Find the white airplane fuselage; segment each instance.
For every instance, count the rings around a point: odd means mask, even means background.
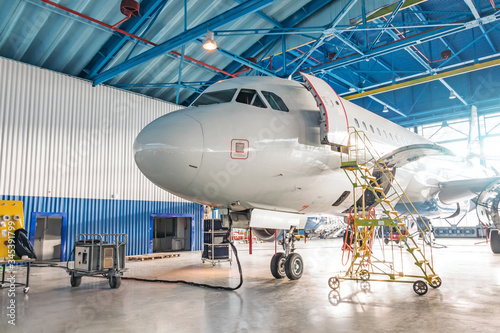
[[[340,215],[353,205],[352,194],[339,205],[332,205],[346,191],[352,191],[352,185],[341,168],[341,153],[320,142],[320,112],[316,101],[311,93],[300,82],[267,77],[245,77],[220,81],[207,89],[205,93],[235,89],[234,95],[229,102],[191,107],[165,115],[146,126],[138,136],[134,145],[136,163],[144,174],[158,186],[185,199],[216,207],[228,207],[233,210],[261,209],[310,215],[327,214]],[[437,203],[436,194],[440,180],[461,179],[474,176],[487,176],[486,171],[476,169],[473,176],[471,170],[462,160],[436,159],[439,166],[425,158],[396,170],[396,179],[403,188],[408,190],[410,200],[428,211],[429,215],[438,214],[445,207]],[[393,151],[400,147],[418,144],[432,144],[428,140],[342,98],[348,125],[366,133],[380,155]],[[265,105],[256,106],[236,101],[241,89],[256,90]],[[288,112],[273,109],[269,100],[263,97],[263,92],[272,92],[280,97],[288,107]]]

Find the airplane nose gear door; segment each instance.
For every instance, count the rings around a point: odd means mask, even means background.
[[[333,89],[323,80],[307,74],[302,73],[306,87],[313,95],[320,109],[320,135],[322,144],[329,144],[338,148],[348,143],[349,126],[346,111],[342,101]]]

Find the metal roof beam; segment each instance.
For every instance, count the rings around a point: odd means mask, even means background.
[[[483,63],[473,64],[469,66],[452,70],[446,72],[442,72],[438,74],[430,75],[403,82],[398,83],[383,87],[379,87],[356,94],[350,95],[343,98],[350,100],[366,97],[370,95],[375,95],[381,93],[398,90],[404,88],[424,83],[442,79],[475,71],[492,67],[499,66],[500,64],[500,59],[495,59]],[[500,56],[498,53],[497,56]]]
[[[413,47],[406,47],[405,50],[407,52],[425,68],[429,74],[433,74],[435,72],[434,71],[430,65],[415,52],[412,48]],[[452,93],[465,105],[469,104],[443,79],[439,79],[440,82]],[[400,39],[394,31],[388,31],[388,34],[396,41]]]
[[[392,13],[385,23],[382,30],[381,30],[371,44],[368,49],[373,49],[373,48],[378,42],[382,36],[385,32],[387,28],[392,22],[395,17],[405,2],[405,0],[400,0],[400,1],[397,5]]]
[[[467,5],[475,18],[477,20],[481,18],[481,17],[477,9],[472,1],[473,0],[464,0],[464,1]],[[487,34],[484,27],[485,26],[479,25],[479,27],[482,33],[485,34],[485,37],[488,43],[494,52],[496,53],[497,51],[490,38]]]
[[[240,64],[251,68],[266,75],[276,77],[277,75],[276,73],[265,68],[257,64],[239,56],[229,51],[219,47],[214,51],[216,51],[222,55],[240,63]],[[199,39],[195,40],[201,44],[203,44],[203,40]]]
[[[355,55],[347,56],[337,61],[320,65],[310,68],[313,73],[319,72],[322,70],[329,70],[360,62],[370,58],[387,54],[400,50],[406,47],[426,42],[461,31],[468,29],[468,24],[475,23],[475,20],[467,22],[463,25],[457,26],[449,26],[441,28],[436,28],[428,30],[424,32],[413,35],[397,41],[391,42],[375,48],[367,52],[363,55]],[[497,21],[498,17],[494,16],[491,20]]]
[[[330,72],[324,71],[323,74],[329,76],[335,80],[343,84],[345,88],[346,87],[351,88],[357,89],[355,90],[362,93],[363,89],[335,74]],[[368,97],[382,105],[387,106],[388,109],[390,109],[400,115],[406,117],[406,115],[402,112],[396,108],[382,101],[374,96],[369,95]],[[309,57],[305,60],[311,64],[315,64],[314,63]],[[356,73],[359,76],[363,78],[362,74]],[[365,79],[371,82],[366,76],[365,75]]]
[[[153,48],[142,53],[96,76],[94,80],[94,85],[98,85],[111,79],[133,68],[168,52],[204,34],[208,29],[212,30],[217,28],[242,17],[248,14],[256,11],[271,4],[275,0],[249,0],[242,4],[234,7],[202,23],[175,36]]]
[[[280,23],[284,27],[293,27],[299,24],[319,10],[336,0],[312,0]],[[263,51],[270,48],[278,41],[281,36],[279,35],[273,35],[271,36],[265,36],[255,43],[240,55],[241,58],[254,57]],[[225,67],[226,72],[234,72],[241,66],[239,62],[234,62]],[[195,96],[191,95],[185,102],[190,103]]]
[[[335,33],[335,37],[336,37],[349,47],[358,53],[363,56],[365,55],[362,50],[349,40],[344,37],[339,33]],[[377,58],[377,63],[386,69],[392,72],[394,75],[399,77],[399,75],[395,72],[393,70],[385,61],[379,58],[378,60]]]
[[[438,69],[442,67],[456,57],[458,58],[458,55],[473,45],[483,37],[487,36],[487,33],[497,28],[500,24],[500,23],[497,23],[494,25],[484,33],[482,35],[475,39],[459,51],[452,56],[447,59],[436,68]],[[496,17],[495,15],[495,21],[491,21],[495,23],[498,19],[497,15]]]
[[[327,71],[324,71],[323,75],[327,75],[331,77],[335,80],[343,84],[345,86],[343,87],[354,88],[359,93],[363,91],[363,89],[335,74]],[[387,108],[393,111],[402,116],[406,117],[406,115],[398,109],[389,104],[382,101],[374,96],[370,95],[366,96],[368,97],[382,105],[387,106]],[[314,63],[309,57],[305,60],[309,63],[314,65]],[[364,77],[360,74],[356,72],[356,73],[359,77],[363,78]],[[364,79],[371,82],[366,76],[365,75]]]
[[[423,14],[417,11],[420,10],[418,5],[416,5],[411,7],[410,8],[420,21],[427,25],[427,17]],[[439,40],[450,50],[451,50],[454,55],[456,52],[454,48],[444,37],[440,37]]]
[[[90,78],[94,76],[112,60],[112,59],[130,39],[126,36],[117,35],[113,35],[105,42],[101,48],[85,67],[82,71],[79,76]],[[141,3],[140,14],[138,17],[131,18],[120,26],[121,29],[130,33],[135,34],[146,24],[148,20],[156,11],[160,12],[169,0],[143,0]]]
[[[279,23],[284,27],[293,27],[299,24],[310,16],[330,3],[335,0],[324,1],[326,0],[312,0],[294,13],[286,19]],[[249,48],[241,54],[242,58],[250,57],[254,57],[263,51],[269,46],[274,44],[282,35],[272,35],[270,36],[265,36],[255,43]],[[233,72],[238,69],[239,64],[231,63],[233,64],[228,65],[225,70],[229,72]]]
[[[298,62],[292,71],[291,71],[290,75],[293,75],[300,67],[304,63],[305,59],[309,58],[312,54],[319,46],[323,44],[324,40],[331,32],[335,27],[345,16],[358,0],[350,0],[344,8],[338,13],[336,17],[328,27],[322,34],[320,38],[315,41],[307,53],[305,53],[299,63]]]

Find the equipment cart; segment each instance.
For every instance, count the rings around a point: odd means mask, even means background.
[[[13,284],[17,287],[21,287],[24,286],[23,292],[26,294],[29,292],[30,287],[29,286],[30,270],[31,264],[36,260],[34,259],[17,259],[19,260],[14,260],[14,263],[10,262],[7,260],[4,261],[0,261],[0,264],[2,268],[2,279],[0,285],[0,289],[2,288],[6,288],[10,287],[11,284]],[[7,266],[11,266],[11,264],[20,264],[22,263],[26,263],[27,270],[26,277],[26,282],[24,283],[19,282],[15,281],[16,282],[11,283],[9,278],[6,280],[8,280],[6,283],[5,275]]]
[[[118,233],[114,234],[78,234],[76,237],[73,251],[74,255],[74,269],[66,268],[70,276],[71,287],[78,287],[81,283],[82,276],[94,276],[101,275],[109,279],[110,288],[118,288],[121,284],[121,277],[125,270],[125,256],[127,240],[127,235],[123,233]]]

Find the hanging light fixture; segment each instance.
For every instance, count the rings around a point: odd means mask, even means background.
[[[211,31],[207,31],[205,39],[203,44],[203,48],[206,50],[211,51],[215,50],[217,47],[217,45],[214,40],[214,33]]]
[[[455,93],[452,89],[452,91],[450,91],[450,94],[449,99],[455,99],[456,97]]]
[[[384,105],[383,112],[384,113],[390,112],[389,111],[387,105]]]

